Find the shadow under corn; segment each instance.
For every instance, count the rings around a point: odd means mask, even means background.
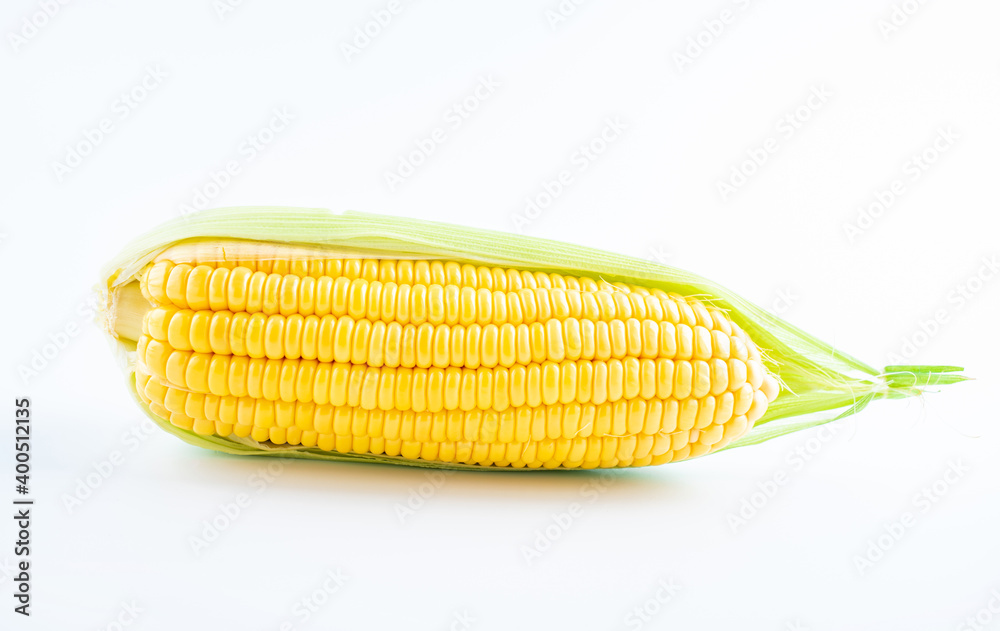
[[[309,494],[314,500],[326,496],[362,495],[369,498],[380,496],[397,498],[413,490],[447,487],[448,496],[459,499],[521,502],[535,500],[544,502],[577,494],[588,495],[597,493],[612,496],[621,501],[637,500],[649,501],[651,495],[662,495],[681,485],[680,476],[671,472],[671,465],[618,469],[563,470],[494,468],[451,470],[372,462],[320,461],[289,458],[233,455],[198,449],[186,449],[184,466],[179,468],[175,461],[170,468],[172,474],[182,471],[200,485],[224,487],[243,483],[258,486],[262,483]]]

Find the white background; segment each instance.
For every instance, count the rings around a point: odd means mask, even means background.
[[[69,3],[45,21],[41,2],[16,0],[0,11],[3,134],[0,201],[3,372],[0,502],[13,500],[13,398],[30,395],[34,417],[32,617],[12,614],[13,522],[0,519],[0,627],[22,629],[275,629],[448,629],[956,629],[978,614],[985,628],[1000,629],[1000,574],[1000,466],[996,394],[1000,284],[983,261],[1000,255],[996,201],[1000,57],[996,34],[1000,5],[982,0],[943,2],[584,2],[563,21],[549,24],[558,2],[402,2],[389,23],[355,54],[344,49],[388,2],[246,2],[224,13],[210,0],[163,3],[104,1]],[[915,400],[875,403],[831,437],[806,433],[685,463],[598,476],[584,473],[455,473],[434,488],[422,470],[382,466],[293,462],[260,489],[259,462],[202,451],[159,431],[148,433],[85,301],[102,265],[132,238],[208,195],[210,205],[279,204],[365,210],[513,231],[527,204],[566,168],[570,182],[522,232],[665,261],[714,279],[872,365],[906,362],[960,364],[976,379]],[[200,555],[190,543],[242,493],[250,503]],[[445,139],[393,190],[385,178],[440,126]],[[306,621],[295,605],[321,588],[330,570],[349,577]],[[624,129],[585,170],[575,153],[600,134],[610,118]],[[852,241],[846,228],[897,179],[900,192]],[[473,111],[455,126],[453,106],[473,96],[481,80],[498,85],[468,102]],[[524,554],[547,528],[557,538],[530,564]],[[87,155],[69,172],[53,165],[79,144]],[[275,134],[264,132],[277,107],[295,118]],[[753,171],[730,195],[719,193],[736,168]],[[881,536],[906,513],[914,517],[897,541]],[[210,185],[231,160],[239,170],[221,190]],[[252,159],[241,147],[250,135],[270,138]],[[858,567],[872,545],[889,548],[870,568]],[[421,491],[430,497],[402,520],[399,509]],[[85,139],[106,117],[110,131],[90,148]],[[740,166],[770,140],[766,162]],[[566,528],[555,524],[574,502],[581,506]],[[950,461],[969,471],[943,483]],[[915,498],[938,483],[934,503]],[[118,457],[107,479],[94,473]],[[661,581],[681,588],[668,598]],[[733,525],[742,506],[749,521]],[[120,100],[135,88],[138,103]]]

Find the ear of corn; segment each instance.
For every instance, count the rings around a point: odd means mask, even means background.
[[[686,272],[640,260],[550,241],[405,219],[308,209],[238,208],[206,212],[173,221],[134,242],[107,267],[102,288],[107,306],[104,319],[139,403],[160,426],[194,444],[236,454],[386,461],[437,467],[576,468],[640,466],[673,462],[763,440],[853,414],[875,399],[913,396],[927,386],[961,381],[954,367],[900,366],[878,371],[819,341],[722,288]]]

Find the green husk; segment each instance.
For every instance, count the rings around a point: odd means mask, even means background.
[[[549,240],[412,219],[353,212],[334,213],[328,210],[276,207],[236,207],[217,209],[177,218],[134,240],[104,268],[100,288],[109,310],[113,310],[113,288],[129,281],[155,256],[178,241],[202,238],[248,239],[299,245],[346,248],[387,257],[408,255],[501,265],[541,271],[590,276],[648,286],[699,297],[727,311],[765,353],[766,366],[783,384],[780,394],[751,431],[726,449],[754,444],[844,418],[861,410],[874,400],[919,396],[927,388],[966,380],[955,366],[889,366],[880,371],[808,334],[719,285],[684,270],[636,258]],[[201,436],[174,426],[153,414],[136,395],[133,371],[135,344],[112,335],[113,345],[128,376],[129,387],[137,402],[160,427],[192,444],[232,454],[262,455],[329,460],[376,461],[440,468],[481,468],[474,465],[448,465],[383,456],[341,454],[303,447],[262,445],[251,440]]]

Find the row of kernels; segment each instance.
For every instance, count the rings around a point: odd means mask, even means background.
[[[328,258],[312,256],[280,256],[277,248],[258,247],[260,251],[256,254],[244,247],[232,248],[225,251],[209,248],[199,255],[177,256],[184,252],[166,253],[156,258],[155,263],[202,265],[214,268],[229,269],[244,267],[253,271],[318,278],[323,276],[412,284],[451,284],[476,288],[498,289],[502,291],[535,287],[581,289],[595,289],[607,283],[586,277],[459,263],[455,261],[363,258]]]
[[[747,360],[751,353],[740,338],[703,327],[635,319],[606,321],[580,320],[573,318],[528,324],[417,325],[359,319],[348,316],[308,316],[181,309],[169,306],[152,308],[144,317],[143,330],[155,340],[169,343],[174,349],[259,358],[299,358],[365,364],[373,366],[442,367],[510,366],[548,360],[606,359],[631,357],[708,360],[713,358]]]
[[[161,261],[150,268],[143,277],[142,287],[148,298],[156,304],[171,304],[183,308],[257,312],[288,315],[347,315],[375,320],[439,324],[528,323],[570,317],[598,320],[650,319],[720,330],[729,335],[734,328],[719,310],[705,307],[700,301],[662,292],[623,291],[612,285],[605,290],[550,288],[524,288],[509,291],[436,284],[405,284],[338,277],[302,277],[292,274],[268,274],[242,267],[232,269]]]
[[[345,452],[497,466],[600,467],[658,464],[700,456],[725,446],[743,435],[753,424],[744,414],[727,421],[689,429],[661,430],[654,434],[621,435],[576,431],[552,432],[552,412],[499,414],[479,413],[412,414],[343,408],[333,411],[317,425],[288,423],[288,413],[259,412],[238,403],[228,404],[220,398],[172,391],[138,370],[136,374],[140,396],[154,411],[181,428],[204,434],[248,436],[256,440]],[[578,421],[588,418],[586,413],[577,416],[577,406],[554,406],[559,414]]]
[[[190,392],[164,384],[154,377],[148,380],[140,390],[144,400],[157,402],[170,412],[227,424],[266,427],[297,427],[304,430],[420,440],[483,440],[504,442],[596,436],[667,435],[680,431],[701,430],[725,425],[737,417],[749,418],[757,399],[751,394],[748,401],[740,401],[732,392],[716,397],[678,401],[674,399],[622,401],[598,405],[577,403],[526,408],[512,408],[499,412],[491,410],[451,410],[429,411],[369,409],[357,406],[275,401],[244,396],[220,396]]]
[[[686,361],[640,359],[548,362],[503,368],[395,368],[286,359],[276,360],[175,351],[158,341],[148,341],[139,348],[141,364],[152,374],[182,389],[221,396],[232,395],[279,400],[361,405],[370,409],[489,409],[573,402],[583,403],[672,397],[679,400],[733,392],[758,391],[769,377],[759,362],[738,360]]]

